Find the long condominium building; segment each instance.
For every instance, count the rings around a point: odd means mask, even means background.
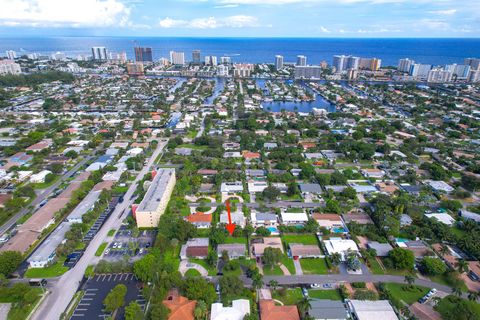
[[[107,60],[108,56],[107,55],[107,49],[104,47],[92,47],[92,56],[93,60]]]
[[[135,211],[135,216],[138,228],[157,227],[159,222],[160,217],[165,212],[176,182],[175,169],[160,169],[156,174],[150,186],[143,199]]]
[[[127,63],[127,73],[132,76],[140,76],[144,74],[144,68],[143,63],[139,62],[133,62],[131,63]]]
[[[398,67],[397,66],[398,71],[408,73],[410,72],[412,66],[415,62],[416,61],[406,58],[399,60]]]
[[[320,66],[295,66],[295,78],[300,79],[321,79],[322,69]]]
[[[464,59],[464,65],[469,65],[471,68],[471,70],[480,70],[480,58],[468,58]]]
[[[184,52],[180,52],[170,51],[170,62],[174,65],[185,65],[185,56]]]
[[[336,71],[336,72],[340,72],[345,71],[349,69],[352,69],[357,70],[359,67],[360,59],[359,57],[351,56],[340,55],[337,55],[333,56],[333,66],[335,67]]]
[[[297,57],[297,61],[296,65],[299,66],[306,66],[307,64],[307,57],[303,55],[298,55]]]
[[[21,73],[21,69],[19,64],[12,60],[0,60],[0,75],[10,74],[14,75],[19,74]]]
[[[284,57],[280,55],[276,55],[275,58],[275,68],[276,70],[280,70],[283,69],[284,63]]]

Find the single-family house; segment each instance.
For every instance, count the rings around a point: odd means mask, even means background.
[[[198,228],[204,229],[206,228],[210,228],[212,220],[212,214],[206,214],[202,212],[196,212],[185,217],[185,220],[196,226]]]
[[[290,243],[289,246],[289,250],[290,256],[296,260],[296,259],[305,258],[318,258],[322,257],[322,254],[320,248],[316,245],[308,245],[296,243]]]
[[[205,259],[208,255],[209,243],[209,238],[194,238],[187,241],[186,244],[182,245],[180,253],[180,259],[185,260],[191,258]]]
[[[270,300],[260,300],[259,304],[260,314],[260,320],[300,320],[298,309],[296,305],[277,305],[274,300],[268,299]]]
[[[347,255],[351,252],[355,252],[358,256],[359,249],[357,245],[354,241],[350,239],[334,238],[333,237],[328,240],[323,240],[324,245],[328,255],[332,255],[332,254],[336,253],[340,254],[342,261],[346,261]]]
[[[283,253],[283,245],[280,237],[266,237],[262,238],[254,239],[252,241],[252,252],[254,256],[259,257],[263,256],[264,250],[268,247],[277,248],[281,250]]]
[[[218,257],[221,257],[223,252],[225,251],[227,252],[230,259],[235,259],[246,256],[245,251],[246,253],[246,245],[241,243],[234,243],[230,244],[219,244],[217,247],[217,251]]]
[[[232,307],[226,307],[221,303],[212,303],[211,308],[210,320],[243,320],[246,315],[250,314],[250,304],[249,300],[245,299],[238,299],[232,301]]]

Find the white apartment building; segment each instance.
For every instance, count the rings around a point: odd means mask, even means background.
[[[10,74],[15,75],[20,74],[21,72],[21,70],[20,65],[16,63],[12,60],[0,60],[0,75]]]
[[[171,64],[176,65],[185,65],[185,56],[184,52],[180,52],[170,51],[170,60]]]

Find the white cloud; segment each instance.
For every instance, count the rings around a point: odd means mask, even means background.
[[[0,24],[5,25],[31,26],[40,27],[66,27],[64,26],[79,27],[108,26],[121,26],[130,25],[129,18],[131,9],[123,3],[118,0],[84,0],[80,1],[74,0],[0,0]]]
[[[217,9],[230,8],[235,8],[239,6],[238,4],[224,4],[226,5],[221,5],[215,6],[213,7]]]
[[[333,2],[330,0],[217,0],[217,2],[224,4],[249,5],[277,5],[300,4],[308,4],[323,3],[330,4]],[[343,4],[355,4],[359,3],[376,4],[385,4],[408,3],[432,3],[436,4],[441,3],[451,2],[451,0],[336,0],[335,2]]]
[[[319,31],[323,33],[331,33],[331,31],[323,26],[320,26]]]
[[[211,17],[203,18],[196,18],[191,20],[187,20],[173,19],[168,17],[159,21],[159,26],[163,28],[182,28],[205,29],[213,29],[223,27],[236,28],[253,27],[260,26],[256,17],[243,15],[236,15],[222,18]]]
[[[443,30],[443,31],[451,29],[451,27],[449,23],[445,21],[433,19],[422,19],[419,24],[422,25],[427,28],[435,30]]]
[[[440,10],[430,11],[428,12],[434,14],[439,15],[454,15],[457,11],[457,9],[447,9],[445,10]]]

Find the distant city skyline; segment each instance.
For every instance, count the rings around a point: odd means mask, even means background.
[[[166,0],[161,2],[152,0],[20,0],[14,1],[0,0],[0,36],[157,36],[206,37],[334,37],[357,38],[412,37],[443,37],[476,38],[480,33],[480,1],[428,0],[342,0],[336,1],[316,0]]]

